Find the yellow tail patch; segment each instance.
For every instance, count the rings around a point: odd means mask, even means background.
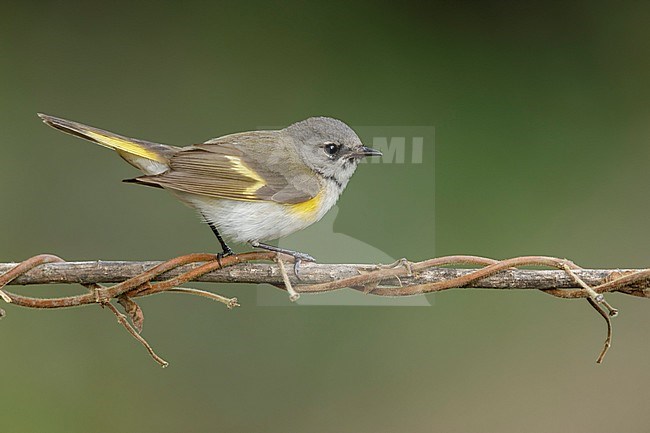
[[[106,131],[76,122],[40,113],[37,115],[47,124],[52,127],[77,137],[86,139],[119,152],[165,164],[167,160],[165,157],[151,148],[153,146],[161,146],[154,143],[141,142]]]
[[[88,130],[83,130],[82,133],[99,144],[112,149],[125,152],[137,156],[149,159],[158,162],[165,163],[166,159],[162,156],[146,148],[142,145],[125,139],[103,134]]]

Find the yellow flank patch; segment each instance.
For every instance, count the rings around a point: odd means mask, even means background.
[[[102,145],[111,149],[123,151],[130,154],[163,163],[166,162],[165,158],[158,154],[148,149],[141,144],[129,141],[122,138],[101,134],[91,131],[83,130],[82,133]]]
[[[252,195],[259,189],[267,183],[256,172],[250,169],[242,163],[241,159],[235,156],[225,155],[226,158],[232,163],[232,167],[236,172],[245,176],[253,180],[255,183],[244,190],[243,193],[247,195]]]
[[[292,212],[298,215],[307,220],[313,219],[320,208],[322,202],[323,196],[323,190],[314,197],[306,201],[296,204],[288,205]]]

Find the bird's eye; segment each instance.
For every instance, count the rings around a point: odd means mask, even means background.
[[[326,143],[323,148],[325,152],[326,153],[330,156],[334,156],[340,149],[340,145],[339,145],[335,143]]]

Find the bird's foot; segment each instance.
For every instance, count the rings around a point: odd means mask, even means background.
[[[259,241],[251,241],[250,244],[255,248],[259,248],[291,256],[294,258],[294,273],[297,279],[301,280],[300,273],[300,266],[303,261],[312,262],[316,262],[315,258],[308,254],[296,251],[278,247],[258,242]]]
[[[218,262],[220,268],[224,268],[223,267],[221,260],[224,258],[235,254],[233,250],[226,246],[222,252],[216,254],[216,258]]]

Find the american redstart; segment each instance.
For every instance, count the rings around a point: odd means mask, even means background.
[[[221,235],[238,242],[248,242],[251,246],[292,255],[298,260],[315,261],[310,255],[276,247],[260,242],[281,238],[304,228],[321,219],[336,202],[356,169],[360,159],[367,156],[382,156],[381,152],[363,145],[356,133],[342,121],[326,117],[312,117],[280,130],[266,130],[236,133],[209,140],[203,143],[180,148],[126,137],[93,127],[43,114],[38,114],[45,123],[55,128],[114,150],[127,162],[142,171],[145,175],[124,181],[165,189],[200,213],[218,239],[223,250],[220,256],[234,254]]]

